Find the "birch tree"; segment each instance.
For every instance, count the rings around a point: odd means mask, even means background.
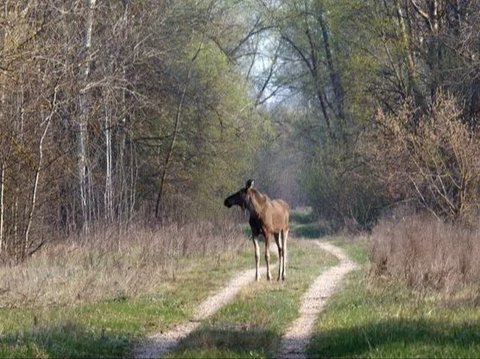
[[[80,112],[78,120],[78,164],[80,200],[83,220],[82,228],[84,233],[88,233],[89,229],[90,213],[90,187],[88,161],[88,153],[87,149],[88,143],[88,117],[89,105],[88,96],[89,80],[91,69],[92,57],[93,55],[91,51],[96,0],[86,0],[87,14],[85,28],[85,41],[83,47],[83,56],[81,64],[81,76],[83,87],[80,91],[79,98],[79,104]]]

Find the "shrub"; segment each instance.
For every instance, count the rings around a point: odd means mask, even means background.
[[[463,122],[461,108],[452,97],[440,93],[426,111],[422,113],[407,102],[398,114],[389,114],[381,112],[377,115],[377,125],[369,148],[373,155],[370,160],[373,169],[385,183],[391,197],[396,200],[413,199],[436,217],[453,221],[471,222],[476,218],[480,201],[480,177],[477,175],[480,169],[480,139],[476,129]]]
[[[384,275],[405,281],[409,286],[419,289],[428,288],[451,291],[458,289],[464,284],[480,284],[480,262],[477,260],[480,254],[480,231],[458,225],[449,224],[430,216],[418,215],[398,219],[384,220],[375,227],[372,233],[372,247],[371,252],[372,274],[379,276]]]
[[[315,215],[327,220],[337,229],[344,227],[349,229],[370,228],[376,221],[381,209],[385,206],[386,200],[383,189],[364,162],[359,156],[356,150],[343,145],[331,143],[322,147],[318,147],[313,158],[306,169],[302,182],[304,189],[308,196],[309,204],[313,209]]]

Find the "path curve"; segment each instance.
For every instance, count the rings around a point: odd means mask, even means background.
[[[209,317],[234,298],[239,292],[243,288],[255,279],[255,269],[251,269],[243,272],[228,282],[227,285],[216,294],[209,297],[200,303],[193,315],[193,319],[187,322],[181,323],[168,332],[154,334],[138,346],[134,351],[134,358],[138,359],[151,358],[157,358],[162,357],[174,348],[178,344],[180,340],[188,335],[192,332],[199,326],[201,321]],[[266,275],[266,270],[263,266],[260,270],[261,275]]]
[[[340,263],[324,272],[315,280],[303,297],[300,311],[300,317],[288,328],[281,341],[278,358],[289,358],[302,359],[307,358],[306,352],[307,346],[310,341],[315,321],[319,314],[323,309],[327,300],[334,292],[346,274],[356,269],[359,266],[349,258],[341,248],[337,247],[330,243],[316,241],[315,243],[327,252],[337,257],[340,261]]]

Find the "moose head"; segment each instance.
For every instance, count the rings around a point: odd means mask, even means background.
[[[246,208],[248,201],[249,196],[248,194],[249,190],[253,187],[254,183],[254,179],[249,179],[246,183],[245,187],[240,189],[239,191],[231,195],[225,199],[224,204],[225,206],[229,208],[233,206],[233,205],[237,205],[241,207],[242,208]]]

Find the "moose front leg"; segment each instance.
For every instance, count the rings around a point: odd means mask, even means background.
[[[259,247],[258,240],[254,237],[256,236],[252,235],[252,239],[254,244],[255,250],[255,255],[256,273],[256,277],[255,275],[256,281],[260,281],[259,266],[260,249]]]
[[[271,280],[270,263],[270,253],[269,249],[270,245],[271,234],[266,234],[265,237],[265,255],[267,274],[267,280],[269,281]]]

